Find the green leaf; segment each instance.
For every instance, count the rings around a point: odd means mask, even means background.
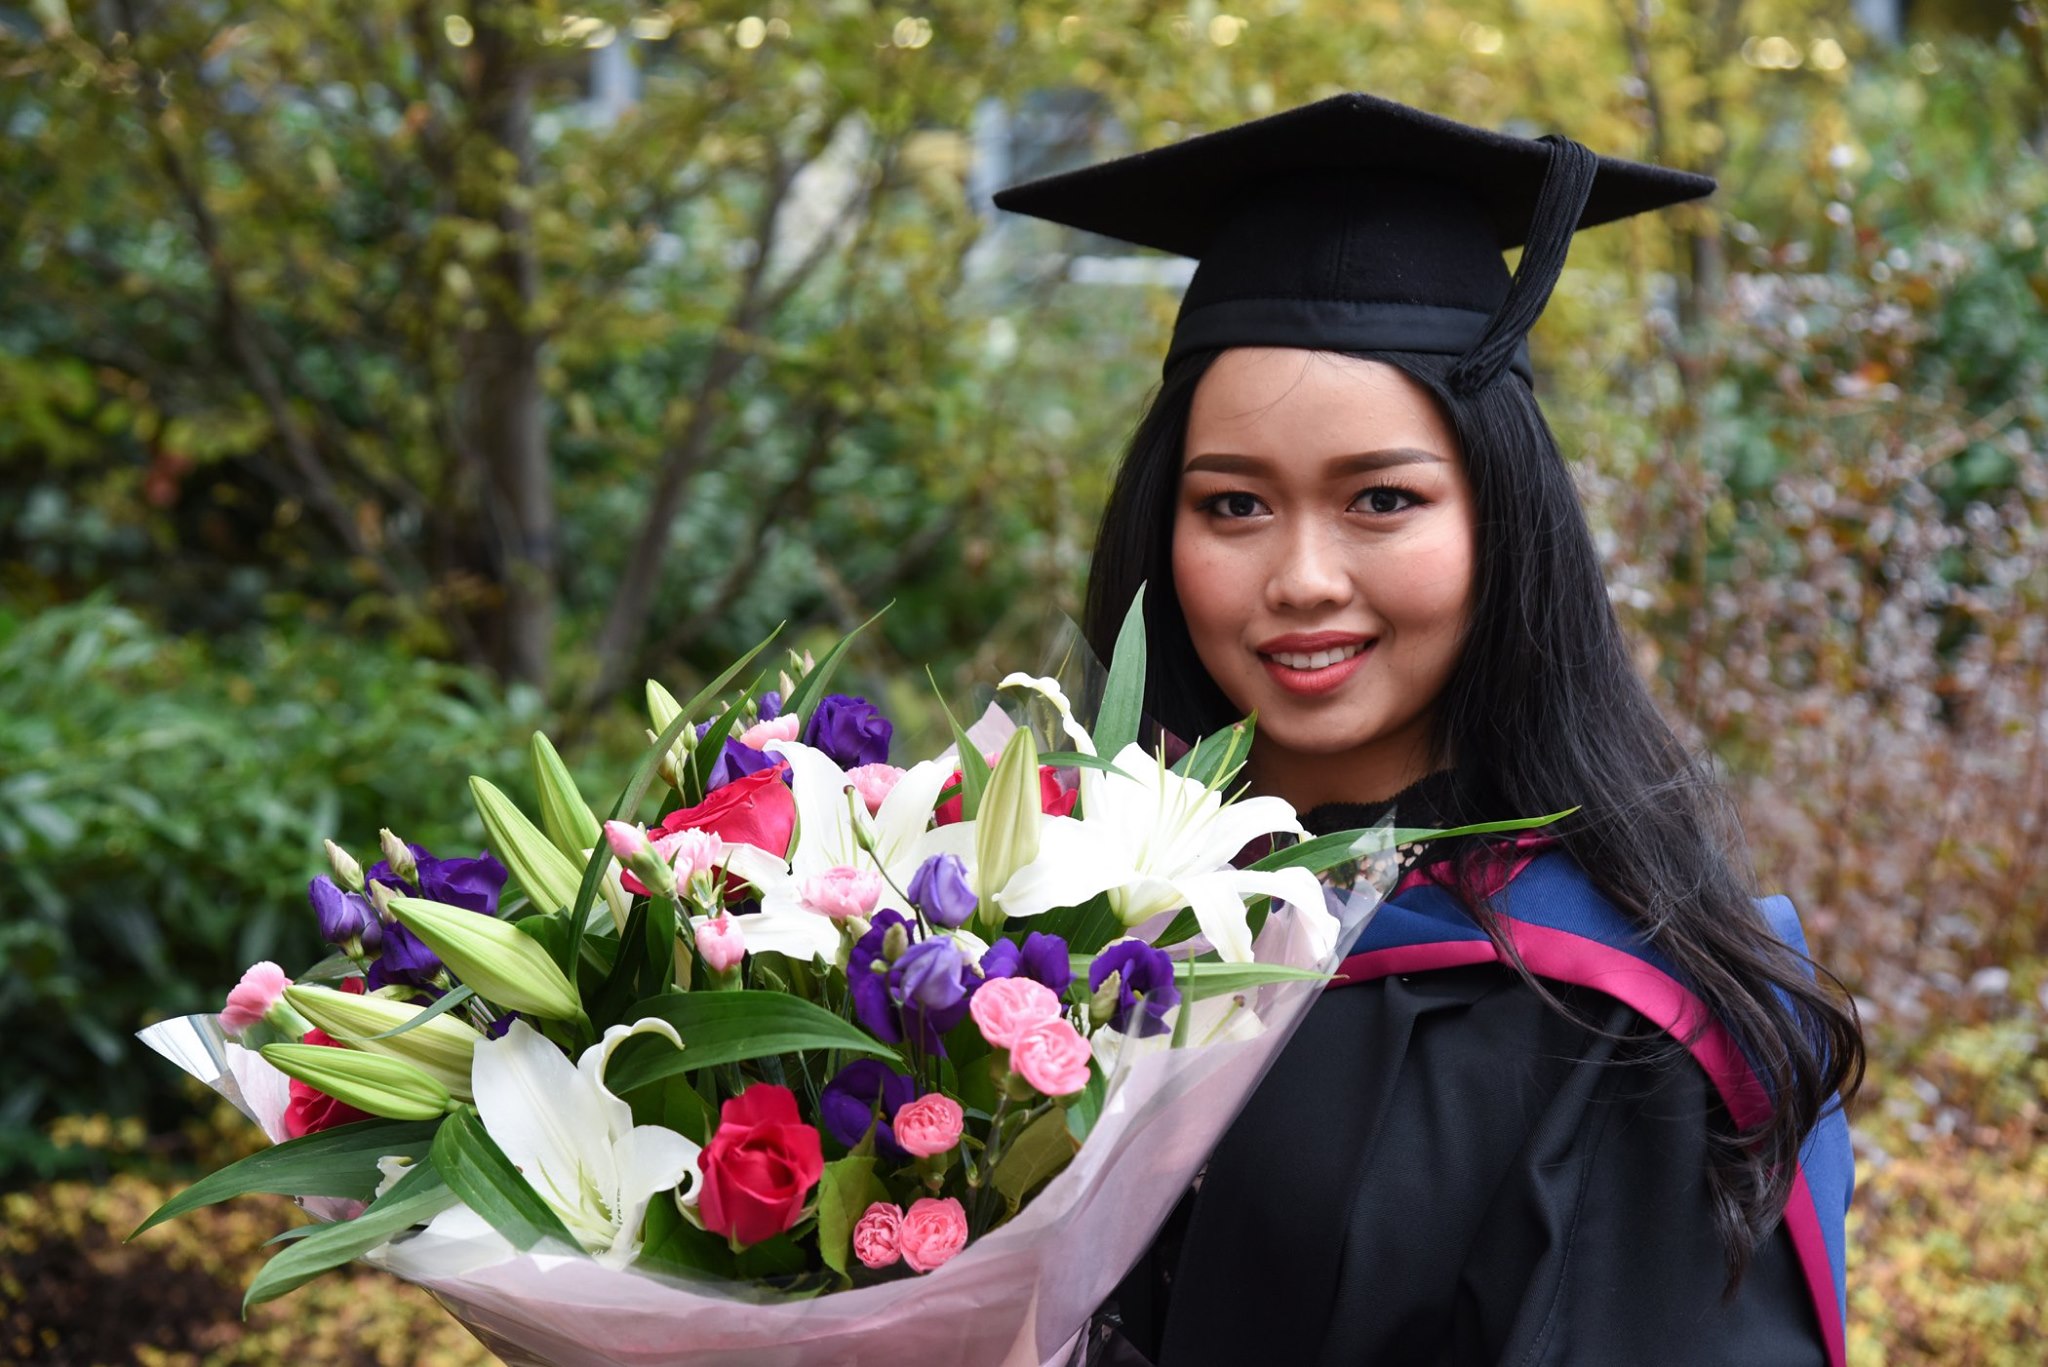
[[[1092,735],[1101,754],[1113,756],[1138,738],[1141,721],[1147,663],[1147,647],[1144,616],[1145,587],[1141,584],[1127,611],[1114,647],[1108,676]]]
[[[992,771],[981,751],[969,738],[951,711],[939,689],[935,678],[927,666],[927,673],[953,735],[957,753],[957,767],[961,775],[959,794],[962,800],[962,820],[973,820],[978,816],[982,799]]]
[[[673,718],[645,753],[631,780],[619,796],[607,819],[631,819],[629,813],[636,812],[659,771],[662,759],[696,711],[719,692],[783,631],[780,622],[768,635],[691,697],[687,703],[679,705]],[[573,971],[587,928],[589,917],[606,865],[613,857],[608,841],[597,842],[583,872],[569,919],[569,933],[562,953],[555,961],[565,974]]]
[[[368,1036],[336,1036],[350,1043],[361,1043],[389,1039],[415,1029],[429,1021],[465,1003],[476,995],[473,989],[465,985],[444,993],[441,997],[409,1019],[390,1029]]]
[[[554,1241],[571,1250],[581,1247],[552,1209],[544,1202],[493,1140],[474,1110],[465,1108],[450,1115],[433,1140],[429,1159],[442,1179],[461,1201],[523,1252],[542,1242]]]
[[[1089,755],[1073,751],[1042,752],[1039,758],[1041,765],[1061,768],[1066,767],[1087,768],[1126,777],[1131,776],[1109,760],[1096,755]]]
[[[735,1274],[735,1259],[725,1240],[688,1222],[667,1193],[659,1193],[650,1204],[644,1230],[644,1244],[635,1265],[636,1270],[687,1277],[707,1275],[726,1282]]]
[[[1214,788],[1225,787],[1248,759],[1256,728],[1256,712],[1242,721],[1223,728],[1202,740],[1173,766],[1173,773]]]
[[[1332,976],[1315,970],[1276,964],[1244,964],[1207,961],[1185,963],[1180,984],[1183,1002],[1230,994],[1276,982],[1313,980],[1326,981]]]
[[[991,1176],[992,1183],[1005,1198],[1013,1212],[1020,1207],[1031,1192],[1067,1165],[1079,1146],[1069,1132],[1065,1114],[1055,1107],[1031,1123],[1004,1151]]]
[[[229,1198],[250,1193],[339,1197],[368,1201],[381,1179],[376,1160],[387,1155],[418,1159],[426,1154],[437,1128],[437,1123],[372,1119],[336,1127],[269,1147],[205,1176],[162,1205],[127,1237],[131,1239],[160,1223]]]
[[[820,696],[840,664],[851,641],[892,607],[893,600],[839,640],[826,655],[793,689],[790,697],[783,702],[783,711],[797,713],[807,726],[810,717],[805,711],[814,699]]]
[[[897,1052],[835,1014],[801,998],[771,992],[744,990],[720,992],[666,993],[638,1003],[626,1016],[633,1021],[655,1016],[675,1026],[685,1045],[680,1051],[656,1036],[625,1041],[613,1054],[607,1072],[607,1084],[619,1094],[685,1071],[802,1050],[838,1050],[879,1058],[901,1071],[905,1068]]]
[[[424,1222],[457,1203],[457,1195],[446,1186],[429,1158],[416,1162],[387,1193],[354,1220],[333,1223],[291,1244],[265,1264],[248,1287],[243,1304],[244,1315],[254,1306],[282,1296],[324,1272],[343,1265],[407,1229]]]
[[[888,1199],[886,1190],[875,1174],[876,1161],[871,1155],[839,1159],[824,1166],[818,1193],[818,1237],[820,1252],[827,1266],[843,1275],[850,1275],[847,1264],[853,1227],[872,1203]]]
[[[1576,807],[1541,817],[1504,820],[1445,829],[1417,828],[1358,828],[1320,836],[1270,853],[1249,867],[1262,872],[1301,866],[1319,873],[1354,858],[1421,841],[1471,835],[1504,833],[1545,827],[1580,810]]]
[[[811,1266],[810,1257],[791,1232],[784,1232],[740,1251],[736,1260],[736,1273],[741,1279],[756,1280],[792,1276],[803,1272]]]
[[[734,704],[711,720],[703,736],[698,738],[686,762],[685,800],[693,804],[705,798],[710,774],[724,745],[743,715],[743,704]],[[757,674],[742,692],[747,696],[755,696],[766,674]]]
[[[537,730],[531,737],[530,752],[543,826],[549,838],[563,855],[572,862],[602,841],[601,827],[580,793],[573,777],[549,738]]]
[[[1099,1064],[1090,1061],[1090,1079],[1086,1087],[1069,1101],[1064,1108],[1067,1129],[1075,1144],[1083,1143],[1099,1118],[1106,1098],[1106,1080]]]
[[[1082,956],[1091,956],[1122,934],[1125,928],[1112,909],[1106,893],[1096,895],[1078,907],[1056,908],[1034,917],[1012,919],[1005,927],[1011,937],[1019,940],[1032,931],[1058,936],[1066,942],[1071,953]]]

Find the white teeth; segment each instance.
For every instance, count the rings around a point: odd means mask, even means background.
[[[1364,644],[1355,644],[1347,647],[1310,653],[1274,653],[1269,657],[1288,668],[1305,671],[1321,669],[1351,658],[1361,653],[1364,648]]]

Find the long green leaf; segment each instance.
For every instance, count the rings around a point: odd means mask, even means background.
[[[580,1245],[488,1134],[475,1110],[465,1108],[449,1116],[435,1137],[430,1155],[435,1170],[461,1201],[523,1252],[542,1242],[556,1242],[573,1251]]]
[[[416,1162],[387,1193],[354,1220],[335,1223],[291,1244],[265,1264],[248,1287],[243,1304],[244,1315],[254,1306],[282,1296],[324,1272],[343,1265],[416,1224],[422,1223],[457,1203],[457,1195],[446,1186],[429,1158]]]
[[[818,1237],[820,1253],[827,1266],[843,1275],[848,1275],[848,1261],[852,1229],[866,1210],[874,1202],[887,1200],[888,1193],[875,1174],[876,1158],[861,1154],[827,1163],[823,1170],[818,1190]]]
[[[810,717],[804,711],[823,691],[838,668],[851,641],[893,606],[893,600],[840,639],[817,665],[797,683],[789,698],[783,700],[783,711],[797,713],[807,725]]]
[[[617,1095],[684,1071],[802,1050],[837,1050],[879,1058],[902,1071],[903,1063],[897,1052],[830,1011],[805,1000],[775,992],[743,990],[722,992],[669,992],[641,1002],[626,1014],[628,1021],[657,1017],[675,1026],[685,1045],[680,1051],[658,1038],[628,1040],[613,1054],[607,1073],[607,1083]]]
[[[971,740],[950,709],[928,666],[927,674],[954,737],[957,754],[957,767],[962,777],[957,791],[962,801],[962,820],[972,820],[978,817],[981,801],[992,771],[980,749]]]
[[[1147,669],[1147,647],[1144,614],[1145,586],[1141,584],[1127,611],[1116,640],[1099,711],[1092,734],[1099,752],[1112,757],[1137,739],[1141,722]]]
[[[381,1180],[376,1161],[386,1155],[417,1158],[427,1154],[437,1123],[370,1119],[292,1139],[260,1151],[202,1178],[162,1205],[128,1236],[130,1240],[160,1223],[229,1198],[252,1193],[338,1197],[367,1201]]]
[[[685,764],[684,802],[694,805],[705,798],[710,774],[727,740],[742,717],[745,705],[741,702],[728,707],[709,723],[703,736],[698,739]],[[742,691],[744,696],[754,696],[765,677],[765,673],[756,675]]]
[[[763,640],[740,657],[678,709],[677,714],[643,756],[640,765],[612,808],[608,819],[618,819],[637,810],[659,770],[662,759],[695,712],[719,692],[780,634],[784,625],[779,623]],[[564,939],[563,953],[556,961],[565,974],[572,974],[581,950],[590,912],[607,864],[613,857],[608,842],[598,841],[585,867],[569,920],[570,933]]]
[[[1471,835],[1507,833],[1547,826],[1579,810],[1575,807],[1546,816],[1505,820],[1444,829],[1418,828],[1359,828],[1331,833],[1271,853],[1250,865],[1255,870],[1268,871],[1301,866],[1318,873],[1366,853],[1374,853],[1421,841]]]

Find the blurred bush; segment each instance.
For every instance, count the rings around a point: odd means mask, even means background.
[[[268,957],[297,968],[321,953],[304,892],[307,878],[324,866],[320,840],[337,835],[371,863],[379,825],[417,820],[400,834],[439,851],[474,853],[482,835],[466,791],[470,772],[525,783],[525,740],[539,717],[530,691],[506,694],[474,674],[302,621],[219,640],[167,637],[103,595],[27,617],[0,611],[0,975],[0,1174],[52,1171],[91,1152],[47,1145],[30,1121],[64,1112],[146,1113],[158,1126],[176,1118],[167,1070],[128,1036],[147,1021],[216,1007],[245,964]]]

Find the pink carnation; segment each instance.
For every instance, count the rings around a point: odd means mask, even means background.
[[[851,1234],[852,1249],[863,1265],[871,1269],[880,1269],[894,1264],[900,1258],[899,1238],[904,1216],[898,1207],[888,1202],[877,1202],[870,1205],[857,1222]]]
[[[964,1122],[964,1112],[957,1102],[939,1093],[929,1093],[899,1108],[893,1119],[894,1135],[899,1146],[914,1156],[928,1157],[949,1152],[959,1141]]]
[[[697,926],[695,933],[697,947],[707,966],[715,973],[724,974],[739,966],[745,950],[744,937],[738,919],[730,915],[720,915],[710,918]]]
[[[856,916],[866,917],[874,910],[883,888],[882,878],[874,872],[845,866],[838,866],[804,879],[799,888],[799,895],[804,904],[836,921]]]
[[[1059,1018],[1062,1009],[1058,996],[1046,986],[1030,978],[1010,977],[990,980],[981,985],[970,1000],[970,1013],[987,1041],[995,1047],[1011,1048],[1021,1035],[1035,1026]]]
[[[903,1259],[915,1272],[928,1272],[942,1265],[960,1252],[967,1240],[968,1232],[964,1210],[957,1198],[922,1198],[913,1203],[903,1218],[897,1234],[897,1243]]]
[[[885,763],[870,763],[847,771],[846,778],[865,805],[871,815],[876,813],[889,794],[906,773],[904,769]]]
[[[797,739],[800,727],[799,718],[794,714],[787,714],[774,720],[758,722],[739,733],[737,737],[741,744],[756,750],[763,750],[768,742],[775,740],[792,741]]]
[[[715,833],[692,827],[664,834],[653,841],[653,849],[673,866],[678,883],[686,883],[695,875],[712,870],[725,855],[725,842]]]
[[[238,1036],[262,1021],[278,1002],[292,981],[275,962],[261,961],[247,969],[236,987],[230,991],[220,1017],[221,1028],[228,1034]]]
[[[1065,1019],[1055,1019],[1032,1027],[1019,1036],[1011,1047],[1011,1066],[1031,1087],[1049,1097],[1070,1095],[1083,1091],[1089,1080],[1089,1068],[1092,1052],[1087,1041]]]

